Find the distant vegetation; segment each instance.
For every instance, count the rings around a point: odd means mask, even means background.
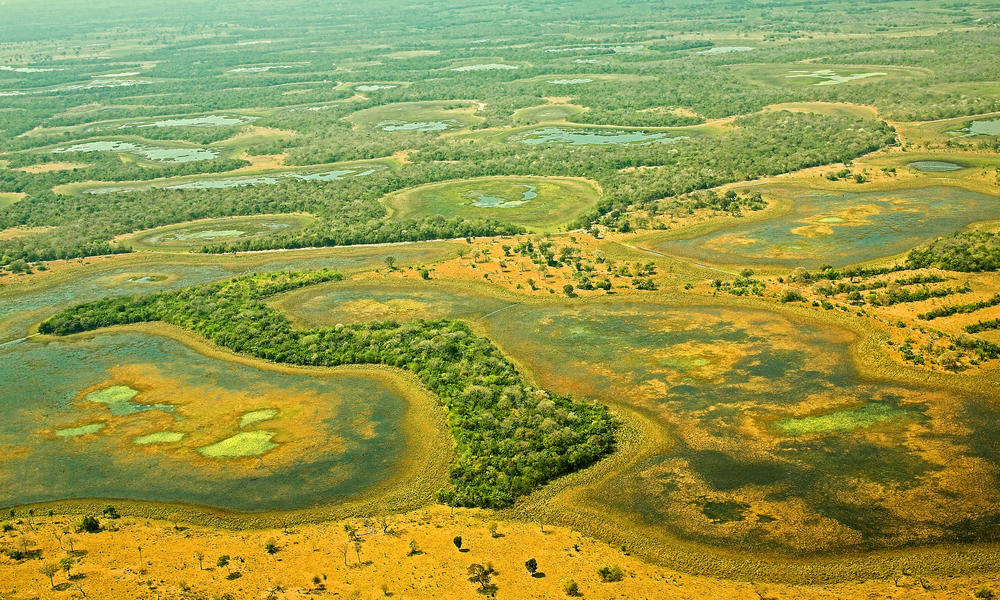
[[[934,267],[947,270],[967,272],[994,271],[1000,269],[1000,233],[983,231],[971,231],[958,233],[938,239],[924,247],[912,250],[908,256],[908,263],[914,268]]]

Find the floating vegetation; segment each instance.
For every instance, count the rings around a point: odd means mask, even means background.
[[[250,432],[241,432],[211,445],[201,447],[197,450],[205,456],[212,458],[235,458],[262,455],[268,451],[278,447],[278,445],[270,441],[276,433],[267,431],[252,431]]]
[[[145,445],[167,443],[175,443],[180,441],[187,435],[183,432],[165,431],[161,431],[137,437],[132,441],[136,445]]]
[[[85,398],[87,401],[106,405],[113,416],[120,416],[154,410],[173,412],[175,407],[169,404],[144,404],[133,402],[133,398],[139,394],[138,390],[122,385],[115,385],[87,394]]]
[[[852,431],[856,429],[870,427],[884,422],[913,415],[913,411],[887,403],[873,402],[856,409],[848,409],[826,414],[797,418],[789,418],[775,422],[775,428],[783,434],[793,436],[813,434],[821,434]]]
[[[106,425],[100,422],[70,428],[58,429],[55,432],[56,435],[63,438],[72,438],[96,433],[103,429]]]
[[[248,425],[259,422],[270,420],[278,414],[278,409],[269,408],[267,409],[262,409],[249,412],[243,414],[240,419],[240,428],[244,428]]]

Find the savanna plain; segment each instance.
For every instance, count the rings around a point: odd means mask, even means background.
[[[449,2],[8,0],[0,4],[0,599],[276,600],[301,598],[894,599],[995,598],[1000,592],[1000,6],[995,2],[791,0]]]

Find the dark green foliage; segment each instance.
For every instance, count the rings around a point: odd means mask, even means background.
[[[185,327],[228,349],[272,361],[300,365],[383,364],[410,370],[439,398],[449,411],[449,427],[456,443],[456,457],[449,474],[453,489],[440,491],[441,500],[456,506],[503,507],[547,481],[590,464],[612,449],[614,422],[604,406],[584,403],[532,387],[490,341],[474,334],[466,324],[449,320],[398,322],[388,321],[310,330],[295,330],[287,318],[261,300],[276,293],[316,283],[341,279],[338,273],[324,271],[260,274],[169,292],[101,300],[65,310],[40,325],[40,333],[63,335],[119,324],[159,321]]]
[[[996,294],[988,299],[971,303],[947,305],[935,308],[919,315],[919,319],[928,320],[959,314],[969,313],[1000,304],[1000,294]]]
[[[935,267],[946,270],[966,272],[994,271],[1000,268],[1000,233],[983,231],[959,232],[950,236],[940,238],[924,247],[915,249],[910,252],[907,260],[911,268]]]
[[[622,569],[616,565],[611,566],[603,566],[598,569],[598,574],[603,582],[618,582],[622,580],[624,576]]]
[[[97,518],[87,515],[80,522],[78,528],[80,531],[88,533],[98,533],[103,529]]]

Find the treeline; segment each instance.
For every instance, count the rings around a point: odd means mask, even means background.
[[[378,199],[390,192],[427,183],[492,175],[553,175],[594,177],[605,193],[595,208],[570,225],[583,228],[595,222],[618,228],[622,214],[631,206],[654,210],[661,199],[728,183],[857,157],[894,140],[893,130],[885,124],[858,119],[776,111],[740,119],[735,130],[715,137],[662,144],[581,147],[553,144],[537,146],[508,142],[438,140],[411,156],[411,162],[396,170],[378,171],[367,176],[330,182],[283,181],[275,185],[206,190],[148,190],[77,197],[40,192],[0,210],[0,228],[56,226],[50,231],[0,242],[0,265],[16,260],[34,261],[87,255],[87,248],[124,233],[201,218],[308,211],[318,217],[316,224],[302,230],[241,243],[210,247],[210,251],[255,250],[511,234],[522,231],[519,227],[494,221],[431,218],[406,222],[389,218]],[[760,206],[756,196],[703,195],[701,201],[716,207]],[[622,170],[640,166],[662,166],[667,168]]]
[[[930,320],[960,314],[970,313],[1000,304],[1000,294],[996,294],[989,299],[970,303],[949,305],[936,308],[921,314],[917,316],[923,320]]]
[[[911,250],[906,261],[914,268],[934,267],[946,270],[969,272],[994,271],[1000,269],[1000,233],[985,231],[967,231],[940,238],[923,247]]]
[[[451,488],[439,491],[440,500],[452,505],[497,508],[508,506],[517,499],[556,477],[590,465],[613,449],[615,422],[602,405],[581,402],[533,387],[488,339],[475,335],[467,325],[451,320],[398,322],[389,321],[307,330],[294,329],[287,317],[264,303],[263,299],[286,290],[341,278],[337,273],[325,271],[261,274],[169,292],[101,300],[67,309],[41,324],[40,333],[64,335],[120,324],[159,321],[185,327],[230,350],[275,362],[314,366],[332,366],[348,364],[382,364],[413,371],[449,411],[448,425],[456,445],[456,457],[449,471]]]

